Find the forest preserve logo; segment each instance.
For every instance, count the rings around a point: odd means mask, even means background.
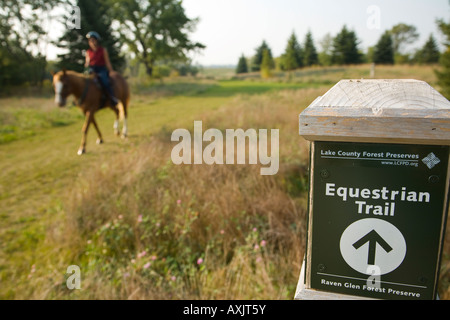
[[[437,165],[439,162],[440,164],[440,159],[433,153],[432,152],[426,156],[422,161],[429,169],[431,169]]]
[[[259,129],[258,132],[254,129],[249,129],[245,131],[242,129],[225,129],[225,139],[222,131],[212,128],[208,129],[203,134],[202,121],[194,121],[194,134],[192,139],[190,131],[183,129],[177,129],[172,133],[171,140],[180,142],[172,148],[171,158],[173,163],[177,165],[184,164],[192,164],[192,148],[193,150],[193,164],[235,164],[235,153],[236,155],[236,164],[246,164],[247,157],[248,159],[248,164],[261,164],[260,175],[274,175],[278,172],[279,166],[279,129],[270,129],[270,144],[268,144],[268,129]],[[203,142],[210,142],[204,148],[203,147]],[[246,153],[248,148],[248,157]]]

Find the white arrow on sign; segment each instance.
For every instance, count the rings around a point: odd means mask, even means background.
[[[391,272],[400,266],[405,257],[407,248],[405,240],[401,232],[392,224],[384,220],[373,218],[367,218],[356,221],[346,228],[341,237],[340,244],[340,249],[342,256],[348,265],[358,272],[369,275],[372,274],[367,270],[371,270],[370,266],[378,266],[380,270],[380,275],[386,274]]]

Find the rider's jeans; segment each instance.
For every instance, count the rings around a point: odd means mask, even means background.
[[[89,67],[91,72],[95,72],[97,74],[102,85],[112,99],[114,96],[114,92],[109,79],[109,74],[107,68],[104,66],[91,66]]]

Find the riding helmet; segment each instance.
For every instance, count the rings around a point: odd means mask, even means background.
[[[88,39],[92,37],[98,40],[99,42],[101,39],[100,35],[96,32],[95,31],[91,31],[87,33],[86,38]]]

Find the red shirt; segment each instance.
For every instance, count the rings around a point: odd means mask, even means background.
[[[92,66],[104,66],[106,65],[104,52],[104,48],[100,46],[99,46],[96,51],[93,51],[90,47],[87,51],[87,53],[89,57],[89,65]]]

